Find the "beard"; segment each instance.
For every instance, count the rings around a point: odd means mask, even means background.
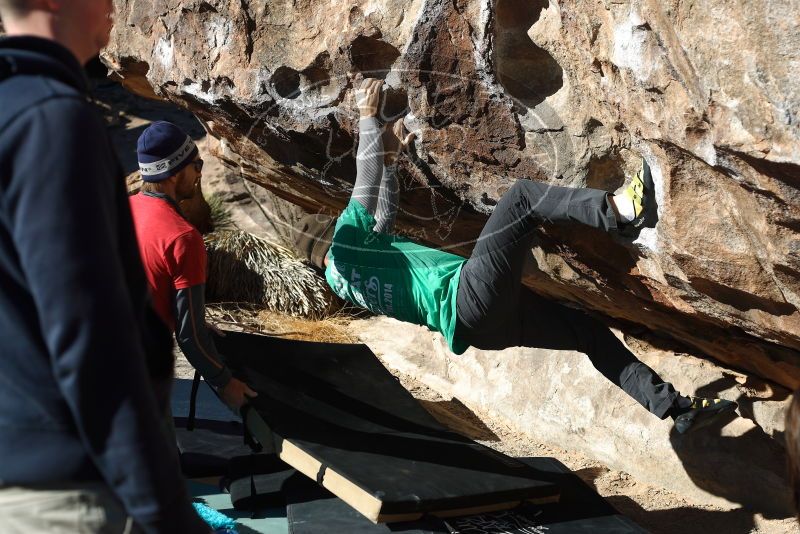
[[[180,184],[180,187],[176,188],[176,195],[179,202],[184,200],[188,200],[194,197],[198,193],[198,189],[197,185],[199,181],[199,178],[195,180],[188,180],[188,179]]]

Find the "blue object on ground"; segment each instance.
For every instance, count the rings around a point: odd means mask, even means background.
[[[233,519],[202,503],[194,502],[193,505],[198,514],[216,533],[223,534],[238,534],[236,528],[236,524]]]
[[[288,524],[285,505],[265,508],[256,512],[234,510],[232,506],[230,494],[221,492],[217,485],[195,480],[188,480],[188,488],[192,497],[202,502],[208,506],[223,513],[236,521],[236,527],[240,534],[289,534]]]

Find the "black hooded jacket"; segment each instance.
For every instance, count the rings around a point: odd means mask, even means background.
[[[162,418],[148,373],[146,355],[150,356],[151,371],[166,377],[171,370],[170,335],[164,326],[153,320],[126,195],[123,176],[99,113],[89,99],[87,82],[76,58],[58,43],[33,37],[0,38],[0,460],[0,486],[49,484],[72,481],[105,481],[145,532],[209,532],[192,509],[178,465],[162,427]]]

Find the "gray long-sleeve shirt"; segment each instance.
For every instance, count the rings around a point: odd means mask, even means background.
[[[224,358],[218,352],[209,334],[205,321],[205,284],[200,284],[176,291],[175,308],[176,326],[175,335],[179,346],[189,362],[214,388],[224,388],[230,380],[232,375],[225,363]]]
[[[382,138],[383,128],[376,117],[361,118],[359,125],[359,143],[356,160],[357,174],[352,196],[376,219],[375,232],[390,234],[393,230],[399,201],[399,185],[396,174],[396,165],[384,166],[384,148]]]

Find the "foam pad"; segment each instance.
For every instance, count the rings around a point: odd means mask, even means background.
[[[550,458],[530,458],[523,461],[539,472],[542,478],[558,484],[562,491],[559,503],[544,505],[527,504],[512,510],[443,519],[430,517],[414,522],[387,524],[374,524],[353,510],[345,502],[305,478],[293,477],[284,484],[286,495],[289,529],[292,534],[315,534],[321,532],[346,532],[350,534],[387,534],[392,533],[415,534],[541,534],[641,534],[646,532],[626,517],[622,516],[608,503],[557,460]]]
[[[284,482],[297,472],[279,459],[276,455],[251,455],[246,457],[233,458],[228,467],[228,479],[227,488],[230,494],[233,507],[238,510],[247,510],[255,512],[263,508],[286,505],[283,490]]]
[[[185,476],[193,478],[217,476],[222,476],[226,474],[230,457],[249,454],[251,450],[243,443],[243,424],[235,422],[225,422],[196,419],[194,430],[190,431],[185,428],[186,419],[182,418],[175,418],[175,430],[182,470]]]
[[[352,345],[313,343],[231,332],[214,340],[235,372],[259,393],[246,416],[246,424],[254,436],[262,442],[272,440],[281,459],[316,481],[375,523],[414,520],[425,514],[449,515],[513,507],[526,500],[551,501],[559,499],[556,484],[539,479],[535,469],[444,428],[400,384],[365,345]]]

